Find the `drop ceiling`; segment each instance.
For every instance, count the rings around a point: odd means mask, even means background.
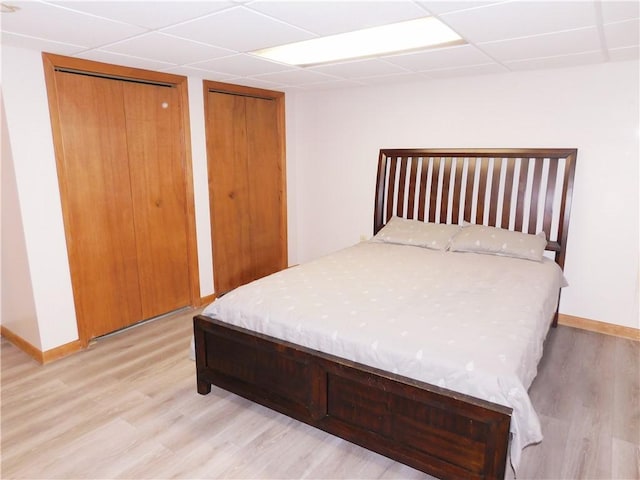
[[[3,6],[19,7],[15,13],[0,13],[1,45],[32,49],[104,62],[272,89],[307,90],[419,80],[446,77],[561,67],[638,59],[640,50],[640,1],[590,0],[586,1],[365,1],[309,0],[287,1],[258,0],[202,1],[98,1],[2,1]],[[254,50],[429,15],[436,16],[462,36],[466,45],[303,68],[261,59],[249,53]]]

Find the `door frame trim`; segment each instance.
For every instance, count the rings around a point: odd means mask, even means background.
[[[62,140],[55,75],[56,68],[73,70],[79,73],[97,74],[104,77],[111,77],[115,80],[130,80],[169,86],[177,88],[180,97],[183,164],[184,171],[187,238],[187,259],[189,275],[190,307],[200,305],[200,282],[199,277],[193,177],[188,89],[188,80],[185,76],[115,65],[43,52],[42,55],[56,162],[66,240],[68,245],[69,213],[65,207],[68,188],[64,181],[64,152]],[[76,322],[78,326],[79,341],[85,349],[90,339],[83,330],[77,316],[78,308],[76,303]],[[76,261],[69,257],[69,262]]]

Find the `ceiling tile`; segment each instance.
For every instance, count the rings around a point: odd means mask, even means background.
[[[240,54],[232,56],[195,63],[189,66],[202,69],[239,76],[250,76],[265,73],[284,71],[293,69],[292,67],[265,60],[246,54]]]
[[[257,76],[258,79],[284,84],[285,85],[300,85],[323,82],[337,79],[334,77],[311,71],[299,68],[294,70],[261,75]]]
[[[505,62],[506,67],[513,71],[524,70],[542,69],[549,68],[558,68],[575,66],[602,62],[605,60],[603,52],[599,50],[598,51],[588,52],[578,54],[552,57],[530,59],[524,60],[519,60],[511,62]]]
[[[535,35],[595,25],[596,21],[594,4],[590,1],[551,1],[547,2],[525,1],[516,1],[495,4],[484,7],[445,14],[441,18],[468,41],[476,43]]]
[[[210,80],[219,81],[228,81],[232,79],[237,77],[234,75],[225,74],[217,72],[213,72],[192,67],[188,66],[173,66],[168,68],[164,68],[162,71],[175,74]]]
[[[98,16],[148,28],[155,29],[192,19],[237,5],[230,1],[217,0],[213,2],[195,1],[105,1],[84,1],[58,1],[50,3]]]
[[[435,78],[542,68],[556,68],[587,63],[639,59],[640,0],[308,0],[52,0],[9,0],[22,10],[2,17],[2,46],[13,46],[140,68],[163,71],[200,78],[296,91],[353,86],[397,83]],[[371,26],[420,17],[434,13],[459,32],[470,43],[454,47],[363,59],[303,69],[257,57],[245,51]]]
[[[76,57],[91,60],[118,65],[151,70],[161,70],[175,65],[169,63],[151,60],[142,58],[123,55],[111,52],[96,50],[89,50],[76,55]]]
[[[166,28],[163,32],[213,45],[234,50],[240,52],[244,52],[312,38],[316,36],[309,32],[270,18],[264,15],[240,6],[217,13],[175,26]]]
[[[499,61],[507,61],[523,59],[554,56],[578,53],[601,49],[599,33],[595,27],[586,28],[542,35],[479,44],[478,47],[492,57]]]
[[[610,0],[600,2],[601,6],[603,19],[603,23],[608,23],[636,18],[640,18],[640,2],[633,0],[620,1]]]
[[[494,63],[491,59],[472,45],[463,45],[454,47],[442,49],[433,49],[422,52],[388,57],[384,57],[386,61],[415,72],[437,69]]]
[[[619,48],[623,47],[636,46],[640,44],[640,20],[636,19],[624,21],[604,25],[604,29],[606,44],[608,48]]]
[[[481,7],[502,2],[507,0],[479,1],[472,0],[462,1],[457,1],[453,0],[441,1],[418,1],[417,3],[421,5],[433,14],[438,15],[450,12],[464,10]]]
[[[254,78],[235,78],[230,80],[233,84],[265,89],[276,90],[284,88],[284,85]]]
[[[346,88],[358,86],[362,86],[363,84],[357,81],[349,80],[337,79],[335,80],[331,80],[324,82],[315,83],[299,85],[294,87],[284,87],[287,89],[291,88],[295,88],[303,90],[313,90],[315,91],[332,89],[339,88]]]
[[[1,46],[10,46],[35,50],[64,55],[72,55],[87,49],[85,47],[41,39],[2,31],[1,36]]]
[[[491,74],[508,72],[508,69],[498,64],[486,64],[482,65],[476,65],[461,67],[443,69],[435,70],[431,70],[427,73],[430,78],[444,78],[462,76]]]
[[[234,51],[216,47],[156,32],[152,32],[101,48],[103,50],[177,64],[186,64],[232,55]]]
[[[403,68],[382,60],[372,59],[363,60],[330,65],[325,65],[308,68],[311,71],[316,71],[322,73],[348,78],[366,77],[406,72]]]
[[[327,35],[339,33],[428,16],[427,12],[412,2],[400,0],[394,1],[288,1],[259,0],[249,4],[248,7],[320,35]]]
[[[636,60],[640,59],[640,46],[631,46],[633,47],[628,47],[613,49],[609,50],[609,58],[613,61],[621,61]]]
[[[423,81],[428,77],[424,74],[412,72],[404,72],[395,74],[370,77],[358,79],[358,82],[362,82],[368,85],[377,85]]]
[[[2,31],[19,34],[87,47],[96,47],[131,36],[146,32],[146,29],[139,27],[83,14],[48,4],[32,1],[10,2],[21,9],[12,14],[2,15]]]

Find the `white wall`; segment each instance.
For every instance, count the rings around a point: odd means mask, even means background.
[[[68,262],[51,128],[41,52],[2,46],[2,86],[4,94],[9,138],[3,140],[3,147],[10,139],[15,167],[15,174],[32,288],[36,306],[37,325],[40,332],[39,342],[30,342],[45,351],[78,339],[78,334]],[[213,274],[211,252],[203,97],[201,79],[192,78],[188,84],[195,205],[201,296],[213,294]],[[27,324],[24,316],[13,315],[11,325],[14,333],[26,332]]]
[[[422,83],[297,93],[294,145],[297,165],[297,229],[289,233],[297,242],[298,261],[304,261],[357,242],[362,234],[371,235],[373,216],[373,200],[378,150],[384,147],[578,147],[577,169],[565,272],[570,284],[562,293],[560,312],[600,321],[638,328],[638,255],[639,101],[638,62],[621,62],[564,69],[433,80]]]
[[[39,342],[32,344],[44,351],[73,341],[78,338],[63,224],[53,145],[42,62],[40,52],[2,46],[2,86],[18,196],[25,241],[29,271],[40,337]],[[9,325],[8,318],[3,318],[4,322]],[[16,326],[16,333],[22,330]]]
[[[417,84],[310,92],[286,93],[289,263],[297,263],[357,242],[361,234],[371,234],[375,172],[378,150],[387,147],[522,147],[575,147],[579,148],[576,184],[566,270],[571,285],[563,294],[561,312],[638,328],[638,63],[630,62],[559,70],[431,81]],[[40,52],[2,46],[2,84],[19,207],[37,324],[33,324],[33,315],[19,318],[11,329],[45,351],[78,339],[42,63]],[[202,88],[200,79],[189,78],[191,135],[201,287],[202,296],[213,292],[207,195]],[[3,323],[8,325],[6,309],[3,302]]]
[[[4,151],[13,146],[11,167],[15,166],[15,201],[5,209],[11,216],[11,230],[15,231],[15,238],[22,238],[24,252],[21,273],[17,269],[17,255],[11,264],[3,265],[3,281],[13,277],[12,290],[3,283],[2,308],[3,324],[43,351],[74,341],[78,336],[63,222],[41,52],[2,46],[2,88],[5,98],[7,135],[3,134],[2,142],[4,183],[4,161],[9,159]],[[212,294],[214,289],[209,212],[204,110],[202,78],[188,78],[189,107],[200,289],[202,297]],[[288,162],[289,201],[295,203],[295,182],[290,176],[296,171],[294,162]],[[13,308],[14,303],[3,303],[10,291],[20,294],[20,309]],[[295,115],[287,98],[287,117]],[[289,213],[289,224],[294,226],[296,220]],[[26,282],[17,282],[18,272]],[[29,310],[29,297],[34,305]],[[295,255],[295,245],[289,249]],[[23,226],[16,224],[19,219]]]
[[[214,293],[214,283],[212,257],[212,253],[208,183],[206,148],[204,102],[204,95],[202,79],[198,78],[188,78],[188,87],[191,140],[195,211],[200,289],[200,296],[204,297]]]
[[[40,338],[27,256],[23,225],[19,205],[16,180],[3,100],[0,93],[0,112],[2,145],[1,152],[1,238],[1,291],[0,322],[5,327],[37,348],[40,348]]]

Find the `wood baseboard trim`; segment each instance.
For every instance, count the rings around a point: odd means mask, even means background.
[[[217,296],[214,292],[213,294],[208,295],[200,298],[200,302],[198,306],[205,306],[213,302]]]
[[[85,348],[80,340],[76,340],[52,349],[42,352],[43,358],[43,364],[46,364],[62,358],[82,350]]]
[[[20,336],[16,334],[6,327],[0,324],[0,335],[4,337],[15,346],[33,358],[41,364],[46,364],[64,357],[83,349],[80,340],[77,340],[46,351],[42,351]]]
[[[43,352],[32,344],[3,325],[0,325],[0,332],[1,336],[5,338],[15,346],[33,358],[37,361],[42,364],[44,363],[43,358]]]
[[[558,324],[567,326],[604,334],[629,339],[636,341],[640,341],[640,329],[612,324],[564,314],[559,314],[558,319]]]

